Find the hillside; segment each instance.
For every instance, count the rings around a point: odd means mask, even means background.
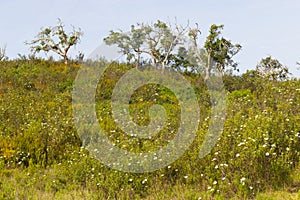
[[[210,92],[200,74],[181,73],[192,85],[198,100],[200,115],[200,122],[195,139],[181,157],[171,164],[154,172],[134,173],[118,171],[108,167],[92,157],[91,152],[85,149],[74,123],[72,93],[77,72],[82,68],[82,64],[72,63],[67,65],[49,60],[25,58],[11,61],[0,61],[0,199],[230,199],[249,199],[275,195],[274,199],[281,198],[272,191],[279,191],[295,199],[300,198],[299,158],[300,154],[300,80],[296,79],[280,81],[263,79],[254,72],[250,71],[240,76],[230,75],[223,75],[226,95],[226,116],[221,136],[212,150],[207,156],[200,159],[198,155],[211,121],[211,109],[213,102],[210,97]],[[141,125],[148,125],[151,117],[148,111],[153,104],[160,104],[165,108],[167,116],[165,125],[158,134],[149,139],[132,138],[119,128],[114,120],[111,108],[111,97],[115,86],[122,76],[134,67],[126,64],[95,62],[89,64],[107,67],[103,77],[99,81],[96,94],[96,111],[99,125],[106,133],[115,146],[131,152],[145,152],[154,151],[162,146],[168,145],[175,136],[180,123],[180,104],[174,93],[168,88],[155,84],[149,84],[138,88],[131,97],[129,108],[135,122]]]

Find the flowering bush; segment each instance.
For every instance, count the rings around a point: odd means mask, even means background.
[[[227,198],[235,196],[242,198],[254,197],[258,192],[271,188],[278,188],[290,182],[290,173],[298,166],[300,153],[300,80],[289,80],[282,82],[268,81],[248,74],[241,77],[226,77],[225,84],[227,88],[227,101],[226,118],[223,133],[213,150],[206,157],[199,159],[198,153],[210,122],[210,97],[202,78],[196,75],[185,75],[191,81],[196,91],[201,112],[201,119],[197,137],[187,152],[175,162],[160,170],[151,173],[135,174],[115,171],[101,164],[90,156],[88,151],[84,149],[73,124],[71,90],[79,66],[75,65],[64,67],[59,63],[53,63],[42,60],[21,60],[19,61],[2,61],[0,68],[0,104],[0,197],[7,198],[20,187],[57,194],[81,189],[91,191],[90,197],[104,199],[112,198],[121,199],[147,198],[148,197],[166,199],[174,198],[189,199],[207,198],[211,196]],[[148,109],[156,102],[165,107],[168,115],[165,127],[154,137],[148,140],[133,139],[117,127],[111,113],[110,100],[113,88],[118,80],[131,66],[114,63],[99,83],[96,96],[97,102],[96,106],[99,123],[116,146],[129,151],[140,152],[152,151],[168,143],[174,136],[178,127],[180,109],[175,95],[168,89],[152,83],[138,89],[131,97],[130,112],[132,112],[136,123],[143,124],[149,123]],[[20,186],[15,189],[7,177],[13,177],[10,170],[14,172]],[[25,192],[24,196],[31,196]]]

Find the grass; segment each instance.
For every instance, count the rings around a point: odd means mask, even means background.
[[[72,85],[78,66],[70,67],[60,70],[56,63],[12,61],[0,67],[3,72],[2,77],[0,105],[0,199],[114,199],[143,199],[147,200],[158,199],[217,199],[299,199],[300,168],[294,169],[299,164],[300,148],[300,81],[292,80],[281,82],[265,82],[258,78],[254,79],[226,77],[231,79],[227,85],[227,115],[222,136],[213,149],[206,157],[199,159],[198,153],[210,123],[210,99],[203,82],[196,77],[186,75],[195,85],[195,90],[198,95],[201,114],[201,124],[197,132],[197,137],[188,150],[175,162],[157,171],[137,174],[116,171],[97,161],[84,149],[73,123],[72,106]],[[178,127],[179,106],[174,95],[171,91],[153,84],[140,88],[132,95],[130,111],[134,114],[136,123],[147,124],[150,119],[148,112],[150,106],[157,103],[165,106],[168,114],[166,121],[168,125],[162,128],[161,133],[149,140],[140,140],[127,135],[116,125],[111,112],[109,101],[116,82],[129,66],[115,64],[99,85],[97,111],[99,123],[116,146],[132,152],[145,152],[155,150],[167,144],[173,138]]]

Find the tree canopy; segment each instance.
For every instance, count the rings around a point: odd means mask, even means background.
[[[67,55],[68,52],[71,47],[74,46],[80,42],[80,39],[83,34],[83,32],[79,29],[76,30],[73,26],[73,31],[67,34],[64,28],[64,25],[63,23],[59,18],[57,26],[44,28],[36,35],[36,39],[35,39],[30,42],[25,43],[32,46],[30,48],[32,52],[37,53],[41,51],[47,52],[51,51],[57,54],[63,58],[66,65],[67,64],[69,59]]]
[[[195,28],[191,28],[188,23],[186,26],[181,26],[176,23],[174,25],[159,20],[153,24],[138,23],[135,25],[131,25],[130,32],[125,32],[121,30],[115,31],[110,31],[110,35],[103,39],[107,45],[117,45],[120,50],[126,57],[128,62],[134,62],[138,67],[141,63],[142,54],[147,55],[151,60],[151,64],[156,68],[161,68],[172,67],[179,70],[204,72],[206,80],[211,74],[212,69],[216,69],[217,73],[222,73],[227,66],[230,66],[236,69],[238,64],[231,59],[241,50],[241,45],[237,44],[233,44],[230,40],[221,37],[221,31],[225,25],[216,25],[214,24],[210,27],[209,34],[206,39],[204,46],[200,47],[198,39],[201,33],[197,23]]]
[[[272,80],[282,81],[287,79],[290,73],[289,72],[288,68],[282,64],[276,59],[275,59],[270,56],[267,57],[262,59],[256,67],[256,70],[260,76],[267,79]]]

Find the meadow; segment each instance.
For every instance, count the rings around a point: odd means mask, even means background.
[[[0,199],[150,199],[295,199],[300,199],[300,169],[299,165],[300,149],[300,80],[295,78],[282,81],[270,80],[258,76],[255,70],[249,71],[239,76],[226,73],[223,77],[226,94],[226,117],[222,133],[217,143],[208,155],[200,159],[198,154],[210,123],[211,103],[209,92],[203,79],[199,74],[181,73],[185,78],[190,81],[197,96],[201,115],[196,138],[186,152],[175,162],[157,171],[140,174],[118,171],[103,165],[85,149],[75,127],[72,110],[72,93],[75,79],[81,63],[72,62],[67,65],[56,61],[24,57],[19,59],[0,61]],[[139,88],[131,97],[130,111],[138,124],[146,125],[150,119],[148,112],[151,105],[158,104],[164,106],[168,115],[167,124],[154,138],[143,140],[129,137],[116,125],[111,112],[111,97],[113,89],[120,78],[133,66],[122,63],[110,63],[104,75],[98,84],[96,96],[96,108],[99,124],[117,147],[134,152],[152,151],[169,143],[175,135],[178,124],[178,102],[175,95],[165,87],[154,84],[149,84]],[[109,64],[102,61],[91,63],[101,66]]]

